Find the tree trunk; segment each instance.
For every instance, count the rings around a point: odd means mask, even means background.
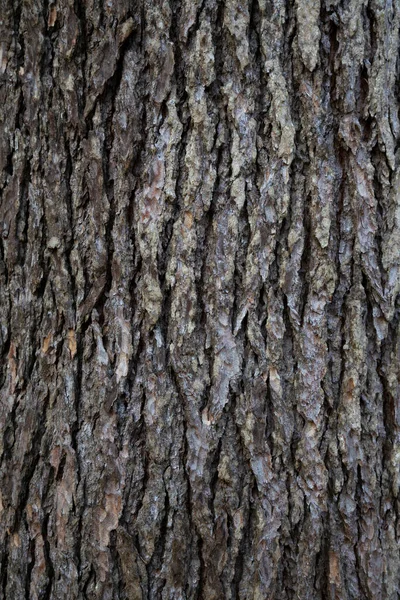
[[[0,599],[209,600],[363,599],[396,600],[400,593],[400,328],[400,195],[398,98],[400,2],[396,0],[257,0],[55,0],[1,0],[0,50],[0,241],[1,389],[0,412]]]

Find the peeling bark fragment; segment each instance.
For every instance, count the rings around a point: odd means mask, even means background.
[[[298,41],[300,53],[305,66],[312,72],[317,65],[319,52],[320,32],[319,23],[321,6],[320,2],[311,0],[296,0],[297,13]]]

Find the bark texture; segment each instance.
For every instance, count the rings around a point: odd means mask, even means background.
[[[0,510],[0,600],[291,599],[398,600],[400,592],[399,516],[400,448],[400,308],[399,0],[13,0],[1,0],[0,43],[0,352]]]

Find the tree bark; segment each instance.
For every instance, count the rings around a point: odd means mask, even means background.
[[[394,600],[400,597],[399,511],[400,451],[400,297],[399,46],[400,4],[398,0],[55,0],[1,0],[0,43],[0,316],[0,555],[0,600],[288,599]]]

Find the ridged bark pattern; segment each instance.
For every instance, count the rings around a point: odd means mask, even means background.
[[[400,308],[399,0],[31,0],[1,0],[0,43],[0,370],[0,599],[226,600],[396,600],[400,593],[399,517],[400,449]]]

